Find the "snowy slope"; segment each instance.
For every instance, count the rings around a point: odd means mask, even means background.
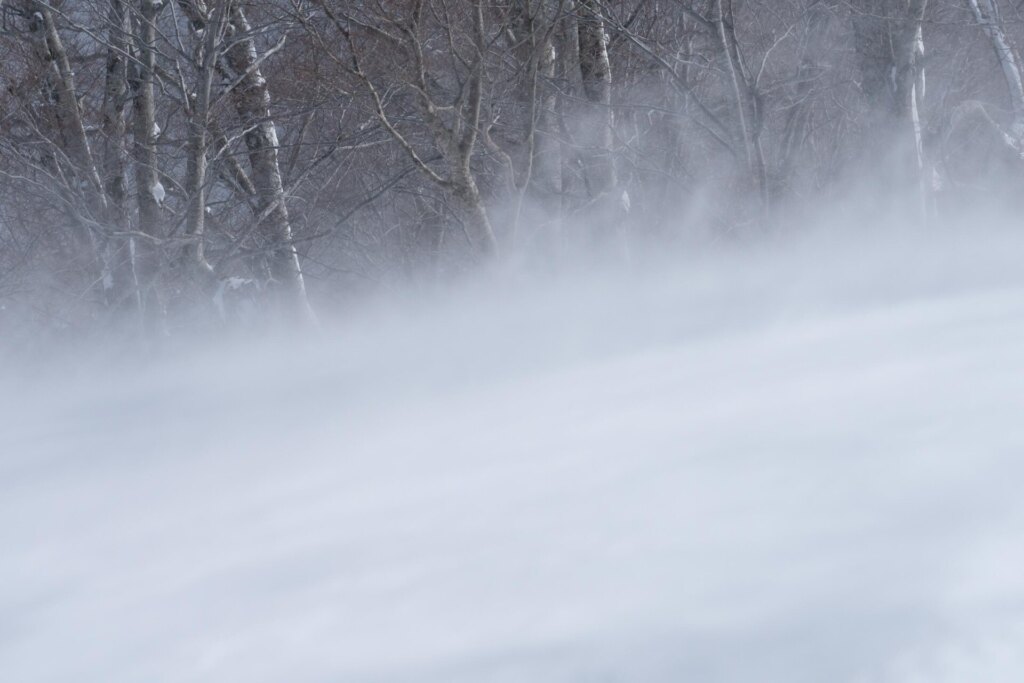
[[[1008,235],[970,235],[865,243],[803,243],[677,261],[639,275],[581,275],[533,287],[503,276],[434,301],[381,304],[312,338],[215,345],[173,355],[147,367],[58,354],[47,368],[5,367],[0,403],[0,681],[181,682],[801,681],[1020,681],[1024,669],[1024,242]]]

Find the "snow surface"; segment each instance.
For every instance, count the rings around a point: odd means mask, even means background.
[[[3,367],[0,396],[0,680],[16,682],[551,682],[672,681],[887,682],[1020,681],[1024,662],[1024,240],[976,231],[956,235],[847,241],[817,240],[676,260],[638,274],[573,275],[539,285],[501,275],[442,297],[379,303],[312,338],[222,342],[147,364],[78,353],[57,354],[47,363]]]

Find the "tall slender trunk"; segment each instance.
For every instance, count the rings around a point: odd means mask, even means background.
[[[554,194],[557,170],[556,146],[546,133],[552,129],[550,113],[554,105],[554,90],[547,85],[554,78],[555,52],[552,37],[556,8],[549,5],[549,0],[515,0],[510,30],[514,40],[513,52],[523,74],[514,95],[522,111],[515,149],[505,156],[508,163],[514,200],[511,240],[516,237],[527,195],[531,193],[533,201],[542,204],[549,202]]]
[[[249,152],[252,182],[256,191],[263,223],[263,232],[269,238],[267,268],[271,287],[277,291],[279,300],[290,312],[304,316],[311,316],[298,255],[294,245],[278,158],[279,145],[275,123],[271,117],[271,96],[259,65],[258,56],[250,25],[240,2],[234,2],[230,7],[227,26],[231,47],[226,51],[225,60],[229,71],[238,81],[238,85],[231,90],[231,98],[242,122],[245,143]]]
[[[50,169],[55,179],[61,179],[59,192],[63,195],[72,223],[77,229],[71,236],[75,259],[82,258],[86,262],[90,280],[105,284],[108,278],[103,256],[103,237],[96,228],[107,221],[107,201],[102,180],[88,138],[79,101],[74,71],[57,27],[51,5],[37,0],[24,0],[23,9],[25,16],[29,18],[28,33],[39,67],[46,73],[44,80],[48,97],[43,106],[52,109],[56,126],[55,137],[61,153],[48,155]],[[83,198],[85,211],[80,211]]]
[[[130,32],[125,0],[108,0],[108,42],[105,72],[104,97],[102,112],[103,161],[103,184],[117,227],[126,231],[130,225],[125,201],[127,164],[126,129],[125,113],[128,100],[127,86],[128,80],[128,37]]]
[[[166,192],[159,178],[158,159],[156,145],[156,124],[154,87],[156,27],[156,19],[162,6],[161,0],[139,0],[139,13],[136,27],[135,57],[130,84],[133,96],[133,156],[139,231],[158,239],[161,235],[161,204],[165,197]],[[160,269],[159,254],[154,241],[133,238],[130,245],[135,266],[135,276],[139,286],[142,305],[142,324],[150,333],[161,323],[163,316],[157,281]]]
[[[1019,154],[1024,153],[1024,82],[1020,63],[1010,44],[1003,28],[997,5],[993,0],[966,0],[975,18],[985,32],[991,44],[1003,75],[1007,90],[1013,115],[1009,131],[1003,133],[1008,143]]]
[[[928,0],[908,0],[906,18],[901,27],[899,52],[897,62],[897,87],[899,99],[908,102],[913,140],[913,153],[921,218],[926,223],[930,218],[932,199],[930,170],[926,154],[923,134],[924,130],[923,111],[926,84],[924,67],[925,47],[923,33],[923,22]]]
[[[853,21],[855,45],[860,73],[861,91],[871,107],[901,125],[909,119],[913,100],[912,96],[922,66],[919,54],[922,40],[921,27],[928,0],[855,0]]]
[[[136,309],[141,306],[137,285],[132,276],[133,268],[128,233],[131,227],[131,217],[127,202],[126,179],[127,174],[126,113],[128,98],[128,60],[130,25],[125,0],[108,0],[107,22],[108,20],[107,51],[102,119],[103,153],[102,169],[103,183],[108,203],[109,225],[120,233],[107,238],[104,252],[104,287],[109,293],[108,299],[118,308],[130,301]]]
[[[561,242],[570,236],[568,219],[576,207],[575,195],[580,181],[576,166],[576,147],[573,143],[574,132],[571,118],[575,116],[575,101],[582,89],[581,83],[579,34],[575,9],[575,0],[565,0],[565,10],[559,20],[554,34],[555,52],[555,73],[558,85],[558,93],[554,114],[559,144],[557,152],[558,174],[552,183],[559,193],[558,230]]]
[[[770,204],[766,162],[761,142],[761,130],[762,124],[759,104],[750,75],[746,72],[735,31],[733,8],[731,0],[717,0],[717,18],[716,25],[719,41],[733,93],[739,131],[751,185],[755,192],[762,210],[767,210]]]
[[[930,201],[930,181],[923,136],[924,66],[923,22],[928,0],[855,0],[853,22],[855,43],[861,78],[861,90],[869,109],[864,149],[872,156],[879,185],[886,189],[915,186],[923,218],[927,218]]]
[[[486,36],[482,0],[473,0],[473,40],[476,53],[467,75],[467,98],[460,117],[449,130],[445,131],[443,124],[434,126],[436,136],[449,166],[449,179],[453,196],[461,206],[460,218],[470,224],[475,249],[485,256],[497,255],[498,245],[486,206],[480,194],[472,168],[472,160],[479,133],[482,114],[485,67]],[[422,59],[421,47],[417,45],[418,61]]]
[[[75,75],[49,5],[39,0],[29,0],[28,11],[41,32],[41,39],[37,45],[43,61],[51,64],[55,73],[54,88],[57,99],[56,113],[66,153],[75,166],[75,171],[87,186],[86,197],[95,216],[102,216],[106,203],[103,186],[87,135],[79,103]]]
[[[811,96],[817,80],[825,70],[824,58],[829,54],[828,40],[834,11],[825,0],[811,0],[806,17],[806,26],[802,41],[800,62],[796,72],[796,83],[793,94],[793,103],[786,118],[782,139],[780,157],[780,177],[792,181],[801,169],[801,152],[812,123],[813,109],[811,105]]]
[[[587,105],[584,125],[588,131],[580,137],[584,147],[585,179],[590,197],[596,198],[612,191],[617,183],[613,153],[613,112],[611,106],[612,77],[605,24],[598,0],[577,0],[577,25],[582,92]]]
[[[576,129],[576,140],[582,165],[582,175],[590,201],[585,212],[587,228],[585,239],[599,248],[612,247],[610,254],[629,263],[630,251],[626,215],[627,200],[624,194],[620,194],[614,154],[614,115],[612,107],[612,90],[613,78],[608,48],[609,38],[605,28],[604,5],[598,0],[576,0],[576,27],[580,84],[584,104],[581,118]]]
[[[155,21],[160,5],[157,0],[141,0],[135,48],[136,56],[132,81],[133,99],[133,153],[140,231],[155,236],[159,234],[160,206],[164,198],[165,190],[159,180],[158,160],[156,146],[156,125],[154,83],[156,30]]]
[[[206,206],[206,178],[208,162],[209,116],[213,79],[219,56],[219,45],[225,12],[225,4],[218,4],[205,27],[202,45],[197,56],[198,74],[195,92],[190,95],[188,115],[188,153],[185,188],[188,199],[186,219],[186,236],[190,238],[185,247],[185,262],[189,269],[197,268],[200,274],[207,275],[212,274],[212,268],[206,260],[204,250],[204,241]]]

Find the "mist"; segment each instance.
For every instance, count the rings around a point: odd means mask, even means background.
[[[72,343],[33,355],[6,353],[0,388],[0,671],[16,681],[788,681],[1010,681],[1022,672],[1024,583],[1019,572],[1024,513],[1019,497],[1024,320],[1024,242],[1017,230],[992,227],[851,233],[817,225],[798,236],[649,257],[644,268],[585,266],[550,278],[523,277],[513,269],[482,274],[438,291],[381,296],[303,331],[249,332],[184,342],[139,360]]]
[[[0,0],[0,683],[339,683],[679,683],[1000,683],[1024,674],[1024,505],[1018,492],[1024,449],[1024,201],[1024,13],[1009,0],[316,0]]]

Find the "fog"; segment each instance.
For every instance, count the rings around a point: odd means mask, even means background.
[[[464,2],[0,0],[0,683],[995,683],[1024,680],[1024,463],[1024,237],[1021,230],[1024,145],[1024,16],[1009,0],[536,1]]]
[[[247,333],[185,344],[142,358],[82,343],[0,356],[0,679],[21,682],[587,681],[931,682],[1019,680],[1024,667],[1024,503],[1019,493],[1024,449],[1024,240],[1012,231],[974,224],[943,231],[862,230],[718,247],[542,278],[501,269],[428,294],[389,296],[323,319],[319,329],[289,334]]]

